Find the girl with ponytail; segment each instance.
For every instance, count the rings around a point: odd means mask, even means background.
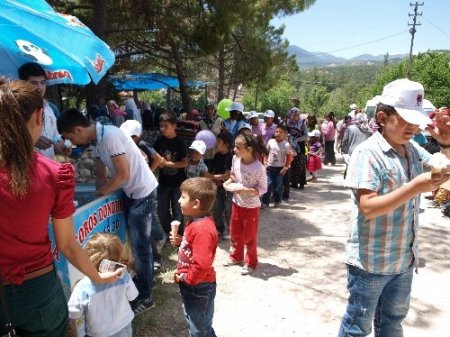
[[[267,177],[265,167],[258,158],[262,158],[266,152],[263,142],[259,142],[253,135],[246,134],[242,134],[236,137],[234,149],[235,155],[232,161],[231,177],[224,184],[225,189],[233,192],[233,199],[230,226],[230,232],[231,246],[229,260],[224,266],[243,265],[241,275],[248,275],[252,273],[258,264],[257,251],[257,235],[259,223],[260,197],[267,192]]]

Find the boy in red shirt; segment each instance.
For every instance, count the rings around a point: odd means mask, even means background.
[[[178,201],[183,215],[189,218],[186,224],[183,237],[174,232],[170,235],[170,241],[173,246],[179,246],[177,270],[174,276],[175,282],[179,284],[181,296],[183,300],[185,315],[189,325],[189,337],[198,337],[203,336],[216,337],[212,324],[214,309],[214,300],[216,292],[216,273],[213,267],[213,263],[218,243],[218,237],[216,227],[212,218],[208,213],[213,206],[216,194],[216,187],[211,179],[198,177],[185,180],[180,187],[181,196]]]

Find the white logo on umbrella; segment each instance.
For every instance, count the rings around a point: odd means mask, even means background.
[[[19,54],[24,56],[30,59],[30,61],[34,61],[39,63],[43,65],[50,65],[54,62],[53,61],[47,53],[46,51],[45,51],[41,48],[30,42],[25,40],[16,40],[17,45],[21,51]]]

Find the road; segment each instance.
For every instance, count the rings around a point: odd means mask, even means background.
[[[348,293],[346,289],[345,246],[349,229],[350,193],[342,186],[344,165],[340,163],[334,167],[325,167],[319,176],[319,183],[309,184],[302,190],[292,190],[289,203],[283,203],[279,209],[269,208],[261,212],[259,239],[259,266],[251,276],[241,276],[238,267],[226,268],[221,266],[227,255],[228,243],[221,243],[216,260],[218,279],[214,325],[217,335],[221,337],[243,337],[336,336],[341,318],[345,310]],[[423,199],[420,219],[421,267],[414,277],[410,312],[404,324],[404,335],[409,337],[438,336],[448,336],[450,329],[450,295],[446,288],[450,282],[449,254],[450,220],[442,217],[440,210],[433,207],[430,201]]]
[[[345,245],[349,230],[350,194],[343,186],[344,165],[339,161],[335,167],[325,167],[320,174],[318,183],[310,183],[302,190],[291,190],[291,197],[288,203],[282,203],[280,209],[271,207],[261,211],[259,235],[259,266],[251,276],[241,276],[239,267],[223,268],[229,245],[227,241],[220,241],[215,262],[217,274],[217,293],[215,303],[214,327],[218,337],[332,337],[336,336],[346,305],[348,293],[346,288]],[[430,201],[423,199],[420,218],[421,267],[414,277],[410,312],[404,323],[404,335],[410,337],[428,336],[445,337],[450,334],[450,295],[447,288],[450,283],[450,261],[449,257],[450,219],[442,217],[441,211],[433,207]],[[134,320],[135,336],[162,337],[188,337],[177,286],[171,283],[177,254],[174,248],[167,246],[163,249],[165,254],[164,272],[158,276],[158,283],[154,293],[156,308]]]

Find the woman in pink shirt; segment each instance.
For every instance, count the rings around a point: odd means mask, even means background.
[[[326,117],[326,120],[322,123],[321,127],[321,131],[324,137],[325,142],[324,151],[325,156],[323,162],[324,165],[330,164],[334,166],[336,162],[335,154],[334,150],[335,138],[335,126],[334,113],[330,112]]]

